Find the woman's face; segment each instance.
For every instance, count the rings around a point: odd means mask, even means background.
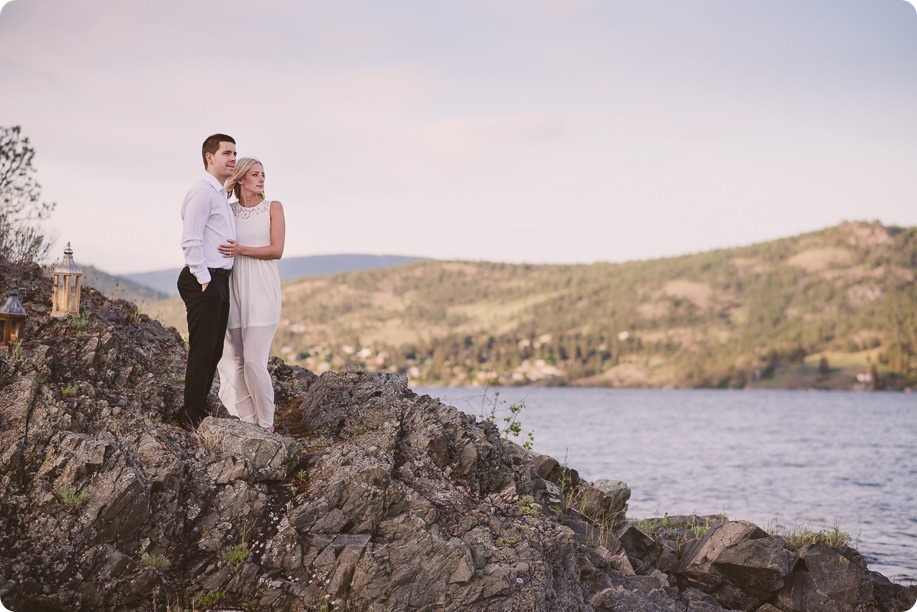
[[[248,171],[243,178],[242,187],[248,191],[258,193],[263,193],[265,177],[263,166],[259,163],[255,163]]]

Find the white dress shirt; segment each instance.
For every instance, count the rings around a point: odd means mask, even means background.
[[[236,240],[235,220],[228,203],[227,194],[224,188],[213,175],[206,173],[204,177],[192,185],[185,197],[181,211],[183,226],[181,245],[184,255],[184,259],[191,272],[202,285],[211,281],[211,275],[207,268],[219,268],[232,269],[234,258],[223,258],[218,249],[219,245],[226,243],[228,239]]]

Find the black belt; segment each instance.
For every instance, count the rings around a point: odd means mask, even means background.
[[[228,279],[232,272],[232,269],[218,268],[208,268],[209,272],[210,272],[212,277],[216,277],[221,278]]]

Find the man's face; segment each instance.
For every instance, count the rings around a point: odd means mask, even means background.
[[[229,142],[221,142],[218,151],[214,154],[208,154],[208,171],[222,182],[229,178],[235,170],[236,159],[237,155],[235,145]]]

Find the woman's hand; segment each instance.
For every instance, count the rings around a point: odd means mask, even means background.
[[[228,239],[226,243],[219,245],[218,249],[224,258],[229,258],[242,254],[242,246],[238,244],[235,240]]]

